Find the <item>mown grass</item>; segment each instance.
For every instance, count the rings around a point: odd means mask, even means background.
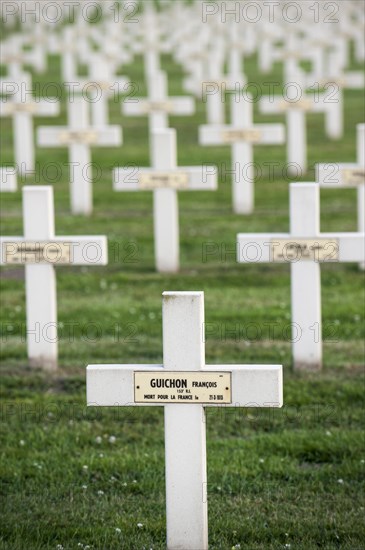
[[[157,408],[87,409],[85,403],[85,365],[97,362],[162,362],[161,293],[165,290],[204,290],[207,328],[206,358],[208,363],[283,363],[285,404],[282,410],[212,409],[207,412],[209,528],[210,549],[228,549],[237,544],[246,549],[360,549],[364,547],[364,475],[365,461],[363,412],[364,406],[364,300],[363,277],[355,264],[322,265],[322,287],[324,338],[324,368],[321,373],[299,374],[292,371],[290,343],[290,282],[288,266],[237,265],[233,253],[237,231],[285,231],[288,227],[288,182],[284,147],[256,148],[255,160],[264,172],[255,185],[256,207],[254,215],[243,217],[231,213],[230,177],[221,174],[219,189],[216,193],[180,193],[181,272],[176,275],[161,275],[154,272],[151,193],[115,194],[111,182],[111,167],[132,164],[148,166],[147,120],[121,116],[119,103],[110,101],[111,121],[123,125],[124,145],[120,148],[93,151],[93,161],[103,168],[100,179],[94,183],[94,212],[90,218],[70,215],[66,150],[37,149],[37,177],[29,176],[25,182],[47,184],[56,179],[50,163],[60,163],[63,172],[54,184],[57,235],[106,234],[109,240],[110,264],[104,268],[57,268],[59,333],[59,370],[54,375],[28,368],[24,338],[25,308],[23,268],[3,268],[1,282],[2,463],[0,491],[4,505],[0,548],[16,550],[92,548],[134,550],[165,548],[163,409]],[[325,138],[322,116],[308,116],[310,170],[299,179],[313,181],[315,163],[355,160],[355,124],[364,120],[362,91],[345,91],[345,135],[336,143]],[[170,123],[177,128],[179,165],[213,163],[230,168],[230,149],[198,147],[197,126],[205,122],[205,104],[198,102],[195,117],[172,117]],[[354,190],[321,192],[321,229],[328,231],[356,231],[356,199]],[[1,196],[2,235],[22,235],[21,192]],[[281,68],[278,64],[271,75],[258,75],[254,57],[245,63],[249,80],[262,85],[269,80],[280,82]],[[13,162],[11,124],[2,120],[2,164]],[[163,58],[163,67],[170,72],[170,93],[181,93],[181,71],[168,56]],[[34,83],[60,82],[59,58],[50,56],[48,75],[34,75]],[[140,58],[122,71],[139,84],[141,95],[144,91]],[[65,97],[60,119],[36,119],[36,125],[65,123]],[[280,162],[274,178],[269,178],[266,162]],[[204,257],[205,243],[216,243],[215,253]],[[282,117],[265,118],[256,113],[258,120],[284,121]]]

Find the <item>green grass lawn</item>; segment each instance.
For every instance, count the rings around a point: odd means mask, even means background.
[[[275,232],[288,230],[288,186],[291,179],[285,173],[285,146],[256,147],[255,160],[264,171],[255,186],[256,208],[253,215],[245,217],[232,214],[230,177],[221,176],[218,192],[188,192],[179,194],[181,250],[181,272],[176,275],[159,275],[154,270],[151,193],[114,193],[111,181],[111,168],[132,163],[145,167],[149,164],[146,119],[122,117],[119,103],[111,102],[112,123],[123,125],[124,147],[93,151],[93,161],[102,167],[102,174],[94,184],[94,214],[89,218],[70,215],[66,149],[37,149],[37,177],[28,177],[26,183],[54,184],[57,235],[107,234],[109,242],[109,266],[92,268],[57,268],[59,343],[59,369],[55,375],[28,368],[26,359],[24,269],[3,267],[1,282],[1,395],[1,491],[3,516],[0,547],[5,550],[66,549],[165,549],[164,442],[162,408],[87,409],[85,401],[85,368],[88,363],[158,363],[162,361],[161,293],[165,290],[204,290],[207,328],[206,363],[282,363],[284,367],[284,407],[279,410],[240,409],[209,409],[207,413],[209,531],[210,549],[273,549],[309,550],[314,548],[359,550],[364,548],[364,401],[364,280],[355,263],[321,266],[324,334],[324,367],[322,373],[302,374],[292,372],[290,336],[290,279],[288,266],[236,264],[233,252],[237,232]],[[322,115],[308,116],[309,170],[300,180],[313,182],[315,162],[355,161],[355,124],[364,121],[362,91],[345,91],[345,138],[333,143],[325,138]],[[198,147],[197,126],[205,122],[205,104],[198,102],[195,117],[172,117],[169,124],[177,129],[179,165],[213,163],[230,168],[230,147]],[[329,190],[321,193],[321,226],[324,231],[356,231],[356,195],[354,190]],[[2,235],[22,235],[21,194],[1,194]],[[10,120],[2,120],[2,164],[13,162]],[[278,64],[271,75],[257,75],[254,58],[247,60],[246,69],[250,82],[280,81],[281,69]],[[181,93],[181,70],[166,56],[162,66],[170,72],[170,93]],[[50,57],[48,75],[34,75],[34,83],[60,82],[58,57]],[[139,84],[143,95],[141,59],[122,71]],[[36,119],[36,125],[65,123],[65,100],[60,119]],[[205,243],[216,243],[215,253],[204,259]],[[283,117],[265,118],[257,113],[256,121],[284,121]],[[266,163],[280,163],[271,179]],[[58,179],[52,163],[60,163],[63,172]]]

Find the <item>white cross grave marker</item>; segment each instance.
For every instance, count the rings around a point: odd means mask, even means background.
[[[177,167],[176,130],[172,129],[163,129],[152,132],[151,143],[152,168],[140,168],[136,167],[118,168],[114,169],[114,190],[119,191],[129,191],[152,190],[154,194],[154,232],[156,269],[160,272],[177,272],[179,268],[179,236],[178,203],[177,191],[184,190],[215,190],[217,185],[216,168],[212,166]]]
[[[14,167],[0,167],[0,192],[17,192],[17,184],[16,171]]]
[[[69,152],[70,176],[71,211],[75,214],[89,215],[92,211],[92,206],[91,147],[98,147],[119,146],[122,141],[122,132],[121,127],[115,125],[98,127],[90,126],[89,121],[89,104],[83,97],[76,97],[68,101],[68,120],[69,126],[50,127],[39,127],[37,135],[38,139],[38,145],[42,147],[67,147]]]
[[[286,234],[248,234],[242,233],[237,235],[238,255],[238,263],[275,262],[287,262],[291,264],[292,343],[295,369],[312,370],[319,370],[322,365],[321,295],[320,270],[320,262],[363,262],[365,254],[365,235],[361,233],[320,233],[320,222],[319,186],[315,183],[291,183],[290,188],[290,232]]]
[[[48,369],[55,369],[57,365],[57,309],[55,265],[107,265],[107,240],[105,236],[55,236],[55,230],[53,196],[53,188],[49,186],[24,186],[23,191],[23,215],[24,237],[0,237],[0,265],[25,265],[27,339],[28,357],[31,365]]]
[[[307,171],[307,143],[306,120],[306,113],[313,112],[323,112],[325,109],[322,96],[318,102],[314,95],[304,95],[296,101],[287,100],[280,96],[265,96],[261,98],[259,105],[261,113],[272,114],[285,114],[287,127],[287,152],[288,172],[293,175],[298,175],[298,169],[299,167],[301,175]]]
[[[127,88],[130,83],[126,77],[116,77],[110,72],[110,68],[103,54],[93,52],[89,64],[89,77],[78,80],[76,90],[80,92],[87,89],[96,98],[91,103],[91,118],[93,126],[107,126],[109,123],[108,100],[113,94],[117,95],[123,91],[127,91]]]
[[[181,96],[169,97],[167,93],[167,80],[166,73],[160,71],[151,74],[148,80],[149,86],[149,98],[128,98],[123,100],[122,107],[123,113],[128,116],[149,116],[149,131],[166,128],[168,127],[168,115],[179,115],[184,116],[194,114],[195,104],[193,97]]]
[[[282,365],[205,365],[204,309],[204,292],[163,292],[163,365],[88,365],[87,370],[87,406],[164,406],[165,422],[166,517],[167,521],[167,549],[208,550],[207,488],[205,406],[260,407],[282,407]]]
[[[4,117],[8,116],[12,117],[15,162],[17,170],[20,174],[24,175],[28,172],[34,172],[35,168],[35,157],[33,127],[33,116],[57,116],[59,113],[59,102],[49,101],[50,100],[28,99],[23,97],[22,90],[20,89],[14,95],[0,102],[0,116]]]
[[[357,207],[358,229],[360,233],[365,233],[365,124],[357,124],[357,163],[329,163],[316,165],[316,181],[324,188],[357,188]],[[365,264],[359,264],[360,269],[365,270]]]
[[[344,89],[363,89],[365,85],[365,79],[364,74],[360,71],[355,71],[341,72],[333,70],[330,75],[324,78],[318,82],[314,82],[310,75],[306,80],[306,87],[316,87],[320,86],[326,88],[324,106],[327,110],[327,114],[325,118],[325,125],[326,135],[331,139],[337,140],[343,136],[344,126]],[[331,60],[327,63],[331,67]]]
[[[254,207],[254,174],[253,149],[254,145],[280,144],[285,142],[285,129],[283,124],[253,124],[253,103],[240,95],[232,94],[231,99],[231,125],[204,125],[199,127],[199,142],[203,145],[231,145],[232,157],[232,167],[233,175],[232,182],[233,208],[235,213],[242,214],[251,214]]]

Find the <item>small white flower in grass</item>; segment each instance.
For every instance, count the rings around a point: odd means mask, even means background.
[[[125,483],[124,481],[122,484],[123,487],[126,487],[127,485],[126,481]]]
[[[83,465],[83,467],[82,467],[84,471],[87,471],[88,470],[88,466],[87,465]]]
[[[284,545],[284,548],[290,549],[291,548],[291,544],[288,543]]]
[[[104,491],[100,490],[98,490],[97,494],[100,496],[104,495]]]
[[[116,527],[118,528],[115,528],[115,533],[117,534],[121,534],[121,532],[122,532],[120,528]]]
[[[101,452],[99,455],[100,458],[103,458],[104,456],[103,452],[102,454]]]
[[[137,527],[139,528],[143,528],[143,524],[141,523],[137,523]]]
[[[109,442],[113,444],[116,442],[116,437],[112,435],[112,436],[109,437]]]
[[[344,482],[344,480],[343,479],[339,479],[336,481],[340,484],[343,484]]]
[[[97,444],[101,444],[102,442],[102,438],[101,436],[97,436],[95,439],[95,441]]]
[[[87,485],[82,485],[82,489],[85,490],[87,489]]]
[[[332,436],[332,433],[331,432],[327,430],[326,432],[326,436]]]
[[[262,458],[260,458],[259,461],[260,463],[264,463],[265,460]]]
[[[84,550],[90,550],[90,546],[89,545],[85,545],[84,548]]]
[[[136,484],[137,482],[138,481],[134,479],[133,482],[133,484]]]
[[[63,550],[64,548],[61,544],[57,544],[56,549],[59,550]]]
[[[360,461],[361,464],[364,464],[365,462],[364,458],[363,460],[362,458]]]
[[[25,441],[24,440],[20,440],[19,444],[21,445],[19,446],[24,446],[25,445]]]

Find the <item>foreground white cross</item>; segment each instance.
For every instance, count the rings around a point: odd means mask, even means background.
[[[280,144],[285,142],[285,129],[283,124],[253,124],[253,105],[251,101],[245,100],[243,96],[232,94],[231,99],[231,125],[204,125],[199,127],[199,142],[203,145],[231,145],[232,157],[232,167],[233,175],[232,182],[233,208],[235,213],[242,214],[251,214],[254,207],[254,174],[253,149],[254,145]]]
[[[55,265],[107,265],[107,240],[105,236],[55,236],[55,231],[53,197],[53,188],[49,186],[24,186],[23,191],[23,215],[24,237],[0,237],[0,265],[25,265],[27,340],[28,356],[31,366],[41,367],[45,369],[55,369],[57,365],[57,308]]]
[[[290,188],[290,232],[286,234],[248,234],[242,233],[237,235],[237,261],[243,263],[272,262],[289,262],[291,267],[292,344],[295,369],[319,370],[322,365],[321,297],[320,262],[363,262],[365,255],[365,237],[363,233],[320,233],[320,224],[319,186],[315,183],[291,183]]]
[[[0,167],[0,192],[13,192],[17,191],[17,183],[16,172],[15,168],[11,167]]]
[[[37,135],[39,147],[67,147],[69,153],[71,209],[72,213],[88,215],[92,213],[92,178],[91,147],[98,147],[119,146],[122,141],[122,132],[121,127],[116,125],[96,127],[89,125],[89,103],[81,97],[76,97],[68,101],[68,120],[69,126],[50,127],[39,127]]]
[[[59,102],[51,102],[46,100],[30,99],[23,97],[22,90],[20,90],[4,102],[0,102],[0,116],[4,117],[8,116],[12,117],[15,162],[18,173],[24,175],[28,172],[34,172],[35,168],[34,136],[33,133],[33,116],[57,116],[59,113]]]
[[[166,128],[168,127],[168,115],[178,115],[185,116],[194,114],[195,106],[194,98],[187,96],[181,96],[169,97],[167,89],[167,75],[162,71],[158,71],[150,75],[148,80],[149,94],[149,98],[127,98],[123,99],[122,108],[123,113],[128,116],[149,116],[149,131]]]
[[[179,236],[178,203],[177,190],[215,190],[217,185],[217,171],[215,167],[206,165],[189,167],[177,167],[176,131],[172,129],[165,129],[152,132],[151,143],[152,168],[131,167],[127,168],[115,168],[114,173],[114,190],[119,191],[129,191],[152,190],[154,194],[154,232],[156,269],[160,272],[177,272],[179,268]]]
[[[167,520],[167,549],[172,550],[208,550],[207,492],[205,406],[252,407],[282,407],[282,365],[205,365],[204,309],[204,292],[163,292],[163,365],[88,365],[87,370],[87,406],[151,406],[164,405],[165,421],[166,514]]]
[[[357,124],[357,163],[329,163],[316,165],[316,181],[324,188],[357,188],[358,232],[365,232],[365,124]],[[365,264],[359,264],[360,269],[365,269]]]

